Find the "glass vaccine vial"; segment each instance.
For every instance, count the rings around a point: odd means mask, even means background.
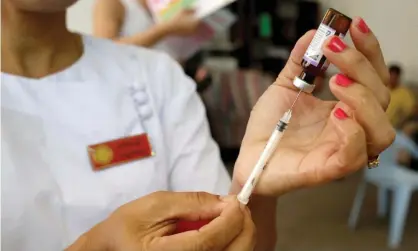
[[[322,47],[327,38],[335,35],[344,38],[350,27],[352,19],[345,15],[331,8],[327,10],[327,11],[317,30],[315,35],[303,57],[301,64],[303,68],[302,72],[294,79],[293,84],[300,90],[307,93],[312,93],[315,87],[314,82],[315,78],[325,72],[329,65],[329,62],[323,54]]]

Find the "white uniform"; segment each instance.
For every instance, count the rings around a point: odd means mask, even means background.
[[[191,191],[205,191],[217,194],[227,194],[230,183],[229,177],[220,159],[217,147],[210,135],[203,105],[195,91],[195,85],[183,72],[179,65],[163,54],[132,46],[118,45],[106,40],[84,37],[85,52],[81,59],[66,70],[37,80],[2,73],[2,174],[1,178],[2,186],[2,248],[6,251],[56,251],[64,248],[122,204],[158,190]],[[145,132],[149,134],[156,156],[116,166],[100,172],[92,172],[86,146]]]

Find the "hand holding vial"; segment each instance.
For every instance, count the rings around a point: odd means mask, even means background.
[[[292,111],[292,118],[277,148],[268,162],[254,193],[269,195],[278,195],[302,187],[311,186],[337,179],[366,166],[369,157],[377,155],[392,143],[395,133],[384,112],[389,104],[389,92],[386,86],[388,81],[388,71],[377,39],[362,18],[355,18],[349,28],[355,48],[348,47],[337,33],[326,38],[322,46],[323,55],[342,72],[331,78],[329,83],[331,91],[339,101],[323,101],[309,94],[311,90],[304,89]],[[243,186],[264,149],[271,134],[280,118],[290,107],[301,89],[294,81],[296,76],[307,82],[310,78],[304,79],[302,74],[307,67],[299,62],[306,62],[306,52],[316,32],[310,30],[297,43],[286,66],[279,75],[276,81],[262,96],[253,110],[241,148],[240,154],[235,167],[234,178],[239,185]]]

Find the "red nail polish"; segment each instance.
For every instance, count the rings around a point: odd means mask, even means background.
[[[338,37],[334,36],[331,40],[328,45],[328,48],[332,51],[336,53],[343,51],[346,47],[345,43]]]
[[[350,86],[353,82],[354,81],[343,74],[337,74],[335,80],[337,85],[344,87],[346,87]]]
[[[363,19],[360,19],[358,22],[357,26],[360,31],[365,34],[369,33],[370,30],[368,26]]]
[[[345,119],[349,116],[340,108],[337,108],[334,112],[335,117],[336,117],[341,120]]]

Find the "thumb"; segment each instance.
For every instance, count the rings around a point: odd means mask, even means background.
[[[181,220],[177,222],[177,224],[176,229],[174,233],[176,234],[188,231],[197,230],[210,223],[212,219],[199,219],[201,220],[193,221]],[[230,195],[231,196],[226,196],[221,198],[222,201],[226,203],[230,203],[236,200],[236,196]]]
[[[169,247],[171,251],[194,251],[203,250],[220,251],[225,249],[229,244],[234,239],[241,233],[244,225],[244,210],[238,201],[235,199],[229,202],[219,216],[203,227],[200,230],[190,231],[174,235],[161,237],[155,240],[153,247],[157,250],[165,250]]]
[[[187,221],[210,220],[220,215],[226,204],[217,195],[201,192],[157,192],[143,198],[147,200],[138,200],[139,206],[133,208],[142,208],[149,219],[151,219],[155,222],[162,222],[181,219]]]
[[[306,51],[315,34],[315,30],[310,30],[303,35],[296,43],[290,54],[289,58],[285,66],[279,75],[275,83],[276,85],[288,87],[292,89],[296,89],[292,83],[295,76],[299,75],[302,70],[301,62]]]

